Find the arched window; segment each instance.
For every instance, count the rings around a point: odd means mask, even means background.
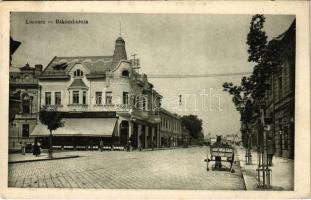
[[[128,70],[124,70],[123,72],[122,70],[122,77],[128,77],[129,75],[129,71]]]
[[[78,68],[75,72],[74,70],[74,75],[75,77],[79,77],[83,76],[83,71],[79,69]]]

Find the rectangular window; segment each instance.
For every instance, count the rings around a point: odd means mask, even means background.
[[[106,92],[106,104],[112,104],[112,92]]]
[[[128,98],[129,100],[128,96],[128,92],[123,92],[123,104],[128,104]]]
[[[55,92],[55,105],[61,105],[61,92]]]
[[[86,102],[86,93],[87,92],[83,91],[83,103],[85,106]]]
[[[45,105],[51,105],[51,92],[45,92]]]
[[[73,104],[79,104],[79,91],[73,91]]]
[[[22,127],[22,137],[29,137],[29,124],[23,124]]]
[[[102,104],[102,92],[96,92],[96,103],[97,105]]]

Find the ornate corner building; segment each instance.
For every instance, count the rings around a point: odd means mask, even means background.
[[[26,116],[32,116],[28,130],[22,133],[23,138],[37,138],[42,141],[43,148],[47,148],[49,144],[48,140],[49,132],[46,126],[40,123],[38,119],[38,111],[43,108],[47,109],[56,110],[62,113],[64,126],[53,131],[53,146],[75,149],[86,149],[101,144],[106,145],[125,146],[129,140],[134,148],[148,148],[183,145],[182,137],[186,137],[182,130],[181,125],[180,118],[173,114],[160,108],[162,96],[155,90],[153,84],[149,82],[146,74],[139,73],[139,60],[134,58],[128,61],[125,46],[125,41],[120,36],[115,42],[115,48],[112,56],[91,56],[69,57],[54,57],[41,73],[36,73],[39,66],[36,66],[36,69],[22,68],[20,72],[16,72],[16,76],[23,74],[26,70],[34,72],[35,78],[30,78],[33,82],[31,86],[32,90],[26,90],[32,94],[27,95],[32,103],[31,112]],[[13,133],[14,127],[10,127],[10,138]],[[161,119],[165,120],[165,131]],[[168,117],[159,117],[164,114]],[[14,86],[13,80],[10,85]],[[20,97],[23,99],[25,95]]]

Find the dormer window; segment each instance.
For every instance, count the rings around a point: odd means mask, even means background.
[[[75,72],[74,70],[74,77],[79,77],[83,76],[83,71],[79,69],[78,68]]]
[[[122,77],[128,77],[129,75],[129,71],[128,70],[124,70],[123,72],[122,70]]]

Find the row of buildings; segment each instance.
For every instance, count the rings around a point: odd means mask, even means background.
[[[295,52],[296,30],[296,21],[293,21],[289,29],[269,42],[274,42],[281,50],[281,62],[278,71],[271,74],[269,80],[271,87],[266,89],[264,101],[265,106],[264,111],[265,115],[265,119],[269,119],[270,130],[268,130],[268,135],[273,141],[275,151],[275,155],[287,158],[294,159],[295,131]],[[244,144],[250,142],[245,140],[251,140],[251,144],[254,146],[258,146],[259,136],[258,131],[260,131],[261,117],[257,112],[253,112],[252,123],[247,125],[251,136],[244,135]],[[242,124],[242,131],[245,131],[245,124]]]
[[[123,38],[119,37],[116,41],[113,56],[54,57],[44,70],[42,64],[31,68],[28,64],[21,68],[10,67],[10,95],[17,97],[21,103],[13,105],[18,107],[15,117],[10,123],[9,134],[9,149],[18,151],[23,143],[32,144],[35,138],[39,139],[42,143],[43,148],[47,148],[49,132],[46,126],[40,123],[38,112],[42,109],[55,110],[62,113],[64,126],[53,131],[53,146],[80,147],[95,146],[101,143],[105,145],[118,145],[123,146],[127,144],[130,139],[133,148],[146,148],[178,146],[188,144],[189,132],[182,127],[180,117],[161,107],[161,101],[162,97],[148,80],[147,75],[138,72],[139,67],[139,59],[128,59]]]

